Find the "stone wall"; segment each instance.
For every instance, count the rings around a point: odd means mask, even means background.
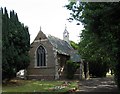
[[[31,48],[29,54],[30,52],[30,64],[27,70],[27,75],[28,79],[54,79],[55,77],[55,60],[56,58],[54,52],[55,54],[55,52],[52,45],[51,44],[45,35],[41,32],[40,31],[38,35],[40,35],[36,37],[35,41],[31,44]],[[37,62],[36,54],[37,48],[41,45],[45,48],[46,52],[46,64],[47,66],[38,67],[36,66]]]
[[[60,78],[58,79],[65,79],[66,78],[65,75],[65,66],[68,59],[69,61],[70,56],[63,55],[58,53],[57,55],[58,63],[59,66],[58,67],[59,71],[58,69]]]

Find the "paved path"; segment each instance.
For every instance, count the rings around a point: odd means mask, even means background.
[[[80,81],[79,88],[80,88],[80,92],[117,92],[115,93],[119,92],[117,86],[114,81],[113,78],[109,77],[105,78],[92,78],[88,80],[86,80]]]

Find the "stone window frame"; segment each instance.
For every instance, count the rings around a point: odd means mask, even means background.
[[[35,52],[35,67],[33,68],[47,68],[47,50],[45,48],[41,43],[36,49]],[[42,46],[44,48],[45,52],[45,64],[46,66],[37,66],[37,51],[40,46]]]

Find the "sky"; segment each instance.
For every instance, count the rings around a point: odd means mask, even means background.
[[[79,42],[80,38],[80,36],[79,38],[82,28],[83,30],[83,26],[82,24],[78,25],[76,25],[76,21],[71,22],[71,23],[67,20],[70,16],[70,11],[65,8],[64,6],[67,4],[68,4],[68,0],[0,0],[0,7],[6,7],[8,11],[13,10],[18,14],[18,17],[20,22],[24,23],[24,25],[29,27],[30,38],[30,42],[34,42],[33,41],[38,33],[41,26],[41,30],[47,35],[51,35],[57,37],[61,39],[63,39],[63,33],[65,29],[65,24],[66,24],[68,32],[69,32],[69,39],[77,43]]]

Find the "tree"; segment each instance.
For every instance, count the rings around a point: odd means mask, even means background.
[[[2,50],[2,76],[3,82],[6,78],[6,80],[10,80],[12,78],[16,76],[16,74],[19,70],[27,68],[27,67],[29,63],[29,57],[28,52],[30,48],[30,36],[29,34],[28,27],[24,26],[21,22],[20,23],[17,15],[18,14],[13,11],[10,11],[10,18],[8,15],[7,10],[8,9],[4,8],[4,12],[2,14],[2,41],[3,45]]]
[[[73,41],[70,41],[71,46],[76,50],[78,50],[78,44]]]
[[[113,2],[99,3],[90,3],[80,2],[79,4],[74,2],[70,2],[67,6],[66,4],[67,9],[71,10],[71,16],[70,20],[74,20],[74,19],[83,23],[85,29],[82,32],[81,37],[81,41],[79,44],[80,52],[82,53],[82,57],[86,59],[90,62],[94,62],[101,61],[98,63],[101,63],[109,65],[110,68],[114,69],[115,75],[115,79],[119,87],[120,87],[120,62],[120,44],[119,46],[120,40],[119,34],[120,32],[120,13],[119,15],[120,7],[120,2],[118,3]]]

